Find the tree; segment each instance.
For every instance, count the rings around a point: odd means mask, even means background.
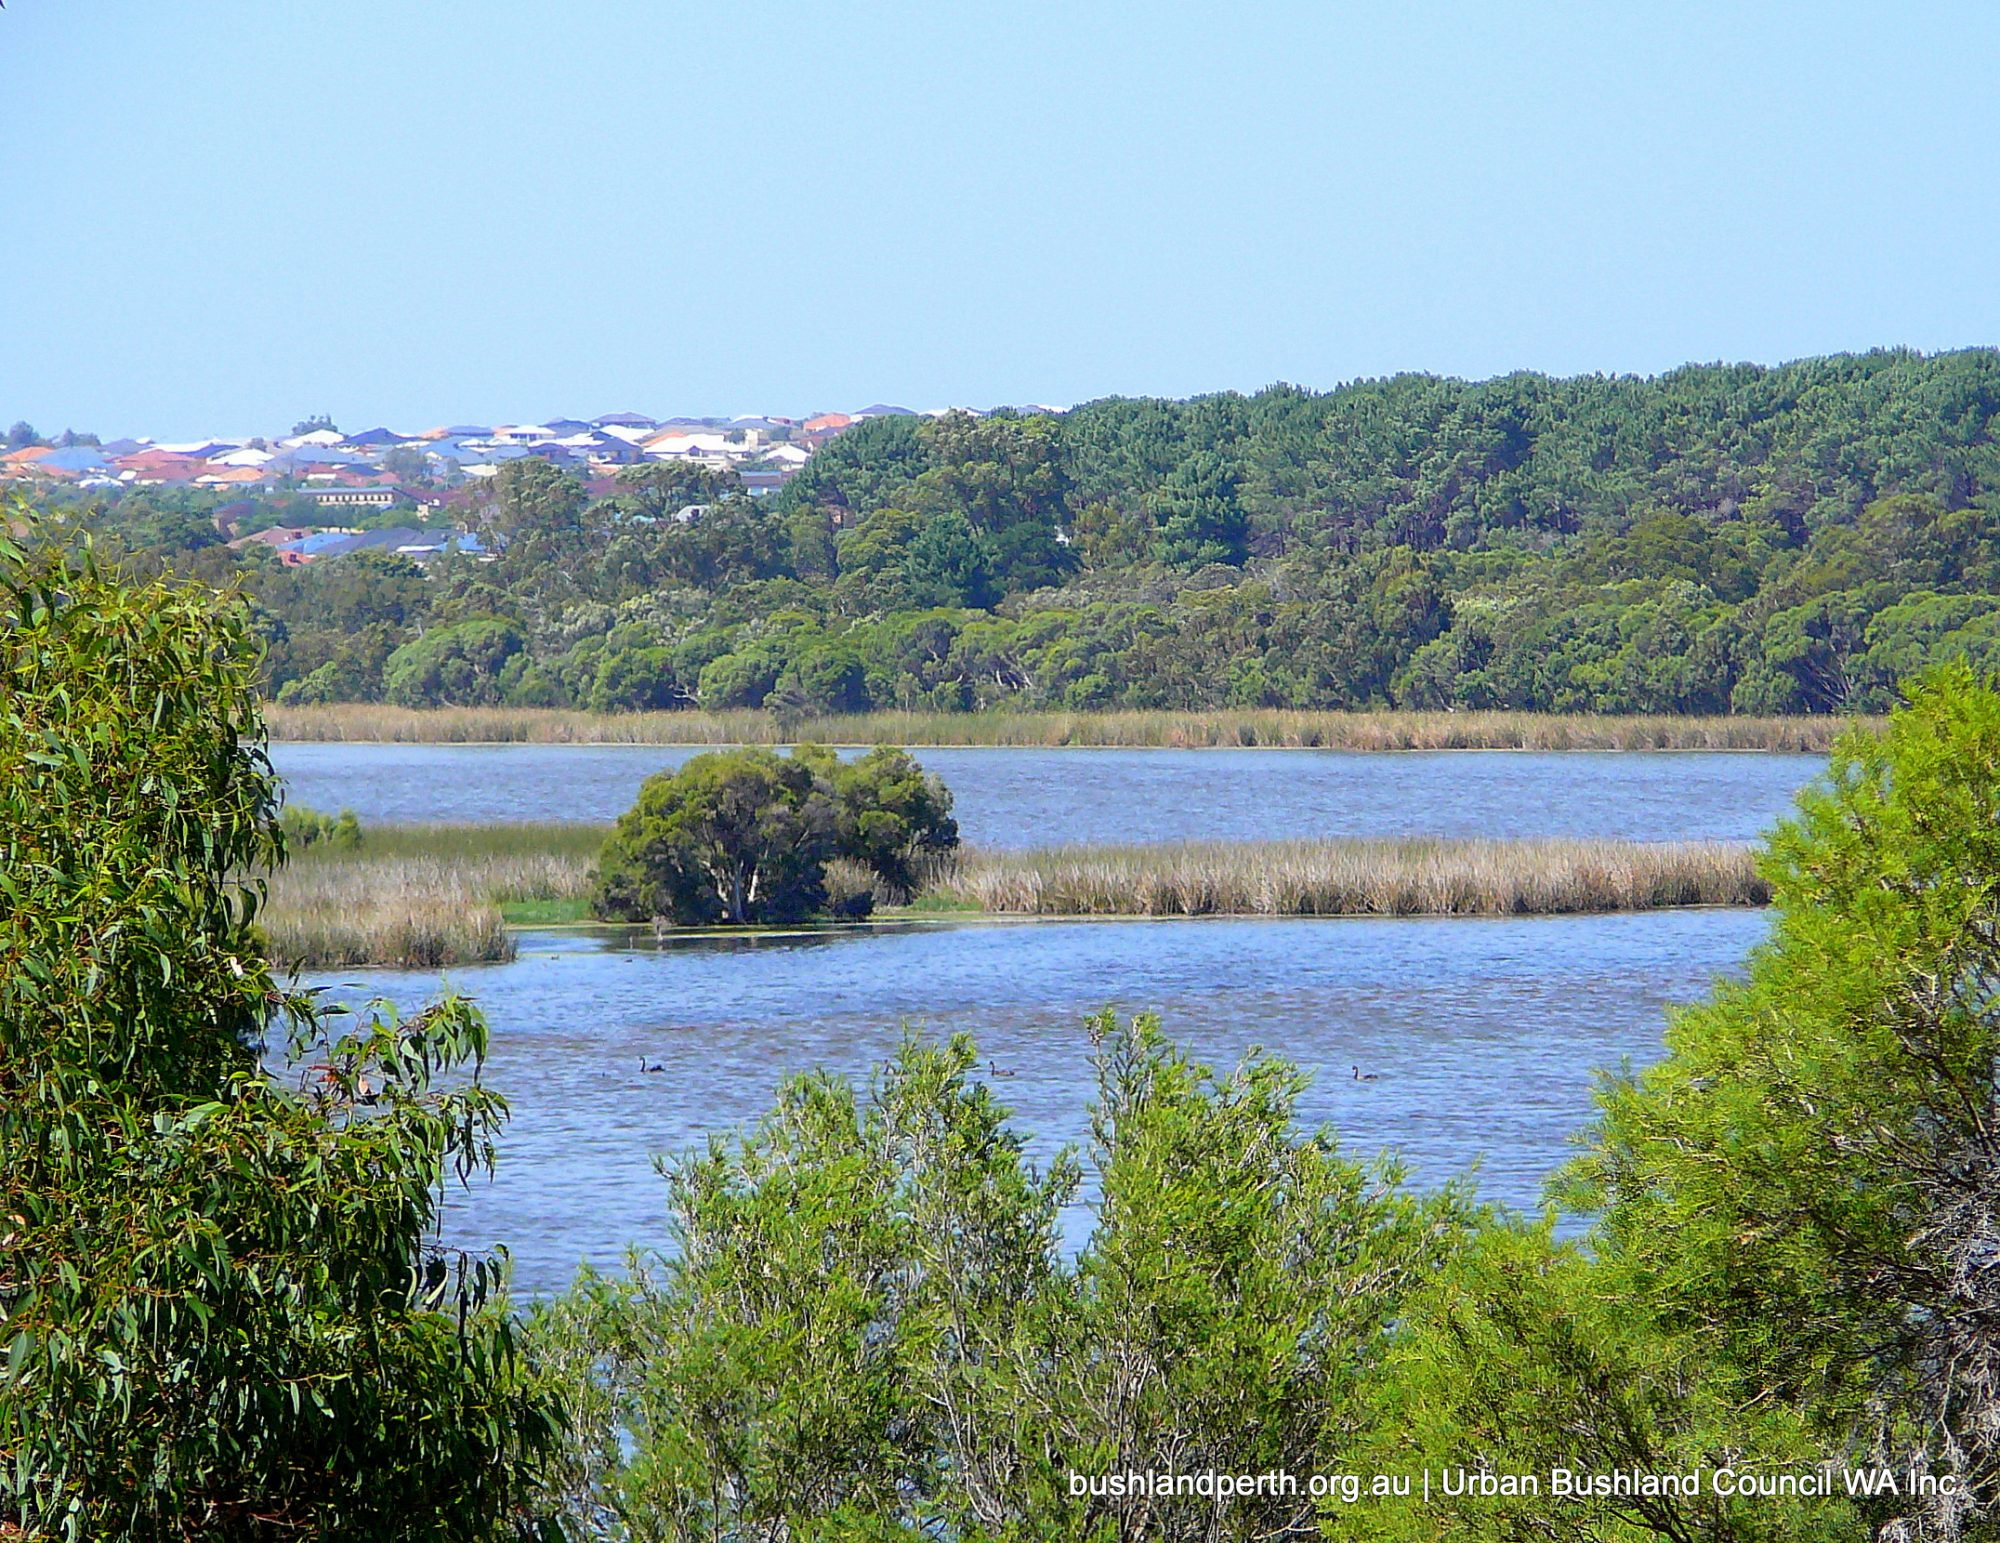
[[[916,607],[991,607],[1000,596],[991,574],[992,558],[970,520],[954,509],[929,517],[909,544],[904,563],[911,603]]]
[[[39,445],[43,442],[32,425],[24,421],[17,421],[8,430],[6,443],[10,451]]]
[[[539,457],[528,456],[504,463],[493,477],[494,502],[493,523],[498,532],[511,539],[534,535],[554,538],[576,532],[588,497],[581,483],[572,474]]]
[[[880,745],[852,762],[843,762],[816,747],[800,747],[799,755],[816,757],[815,764],[832,787],[838,808],[837,841],[839,854],[867,866],[889,889],[907,895],[918,887],[923,863],[956,849],[960,840],[950,792],[938,775],[926,772],[906,750]]]
[[[628,501],[635,512],[651,520],[671,520],[683,507],[713,503],[727,496],[742,494],[742,480],[733,468],[716,469],[697,462],[679,461],[653,461],[621,468],[616,475],[622,498]]]
[[[1168,478],[1153,501],[1158,559],[1167,566],[1191,569],[1211,563],[1239,564],[1244,560],[1249,525],[1238,501],[1239,475],[1219,454],[1204,451],[1193,456]]]
[[[309,434],[321,432],[338,432],[337,426],[329,415],[323,413],[310,416],[294,423],[290,432],[290,437],[299,437]]]
[[[857,652],[847,644],[822,642],[799,649],[781,673],[765,705],[776,707],[781,704],[792,712],[826,714],[860,712],[870,707],[865,666]]]
[[[493,705],[501,699],[503,670],[526,647],[520,628],[508,620],[486,617],[435,628],[391,653],[383,667],[384,696],[394,704],[412,707],[448,705]]]
[[[746,924],[795,921],[811,916],[825,904],[825,862],[835,852],[835,805],[807,762],[760,748],[695,756],[676,772],[664,772],[647,779],[633,808],[621,817],[599,856],[593,901],[594,914],[620,919],[668,918],[683,925]]]
[[[432,1240],[445,1178],[487,1167],[505,1104],[478,1080],[486,1027],[469,1005],[449,998],[410,1020],[369,1013],[350,1031],[271,968],[255,921],[260,890],[248,877],[282,857],[277,784],[264,753],[250,641],[242,609],[197,589],[124,585],[51,552],[0,541],[0,1033],[0,1453],[0,1531],[35,1538],[509,1538],[537,1529],[533,1492],[561,1434],[557,1406],[515,1360],[510,1322],[494,1309],[495,1261],[443,1252]],[[312,1065],[303,1092],[265,1072],[259,1053],[275,1037]]]
[[[382,466],[401,483],[412,484],[424,481],[429,477],[429,458],[425,451],[411,445],[395,445],[383,454]]]

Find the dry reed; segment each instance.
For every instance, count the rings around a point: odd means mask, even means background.
[[[268,903],[261,915],[273,958],[288,966],[384,965],[417,968],[509,960],[516,953],[499,908],[510,901],[571,900],[587,893],[589,870],[602,830],[578,826],[408,826],[371,828],[359,852],[321,854],[310,849],[270,877]]]
[[[1309,915],[1504,915],[1605,912],[1699,905],[1762,905],[1770,898],[1749,846],[1709,842],[1653,843],[1568,839],[1533,840],[1355,839],[1244,844],[1194,843],[1158,846],[1074,847],[1012,852],[969,852],[940,867],[925,889],[926,896],[997,913],[1092,916]]]
[[[1269,709],[1189,712],[1141,711],[1094,713],[985,712],[954,714],[891,711],[806,719],[782,718],[759,711],[594,714],[556,709],[450,708],[420,710],[365,704],[268,707],[270,732],[278,740],[437,743],[616,743],[690,745],[815,742],[848,745],[1187,748],[1319,748],[1358,751],[1435,750],[1745,750],[1823,753],[1841,730],[1857,722],[1872,725],[1880,720],[1826,717],[1602,716],[1507,712],[1330,712]]]
[[[1415,838],[1048,848],[1017,851],[967,851],[935,864],[921,885],[916,904],[1005,914],[1056,916],[1351,915],[1513,915],[1623,911],[1697,905],[1761,906],[1770,896],[1750,846],[1725,843],[1645,843],[1608,840],[1460,840]],[[275,959],[308,967],[367,964],[420,968],[511,959],[515,951],[499,907],[515,901],[572,901],[586,896],[601,826],[375,826],[359,853],[307,854],[273,875],[264,920]]]

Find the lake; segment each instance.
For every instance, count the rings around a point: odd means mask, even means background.
[[[1410,835],[1750,840],[1766,830],[1825,761],[1818,756],[1711,752],[1443,752],[1369,753],[1299,750],[1010,749],[924,748],[913,753],[951,787],[965,840],[1003,849],[1063,842],[1128,842]],[[352,807],[363,822],[612,821],[631,804],[644,778],[700,752],[676,747],[515,745],[457,746],[283,743],[271,751],[293,801],[330,812]]]
[[[1350,1152],[1401,1151],[1419,1183],[1434,1184],[1477,1164],[1481,1194],[1512,1207],[1529,1207],[1589,1116],[1592,1069],[1658,1056],[1665,1004],[1693,999],[1740,963],[1767,926],[1760,912],[1689,910],[1580,918],[1038,922],[898,927],[763,940],[690,940],[623,948],[592,934],[528,933],[517,962],[451,973],[494,1021],[489,1080],[514,1102],[497,1181],[451,1198],[446,1236],[459,1245],[510,1244],[520,1290],[536,1295],[562,1288],[583,1259],[614,1268],[628,1243],[665,1243],[664,1186],[650,1162],[760,1114],[784,1074],[821,1066],[862,1078],[896,1047],[905,1021],[938,1033],[968,1029],[1003,1078],[994,1083],[1041,1159],[1085,1134],[1091,1070],[1081,1018],[1104,1005],[1161,1012],[1170,1032],[1205,1058],[1226,1066],[1256,1044],[1298,1060],[1316,1076],[1303,1115],[1335,1125]],[[318,975],[341,1002],[381,994],[411,1009],[436,990],[435,974],[345,970]],[[1080,1209],[1065,1220],[1072,1246],[1089,1222]],[[641,1074],[640,1057],[665,1064],[664,1074]],[[1476,772],[1484,757],[1452,762]]]

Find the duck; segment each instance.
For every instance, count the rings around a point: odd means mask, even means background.
[[[660,1063],[649,1064],[643,1055],[638,1059],[642,1073],[663,1073],[667,1070],[664,1065]]]
[[[1378,1074],[1372,1072],[1364,1073],[1356,1066],[1351,1066],[1354,1082],[1372,1082],[1378,1079]]]

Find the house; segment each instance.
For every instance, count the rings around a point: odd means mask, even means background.
[[[230,441],[203,440],[176,444],[159,443],[151,447],[156,451],[184,456],[199,460],[206,460],[217,454],[242,448],[242,442]]]
[[[406,442],[410,437],[379,427],[344,437],[340,442],[343,448],[360,451],[381,449]]]
[[[52,449],[35,463],[40,467],[74,473],[101,472],[109,468],[110,462],[100,449],[85,444]]]
[[[624,412],[604,415],[594,420],[594,426],[609,431],[632,429],[654,431],[660,426],[656,420],[637,413]]]
[[[668,429],[643,442],[641,448],[647,457],[654,459],[692,461],[718,469],[752,456],[757,448],[743,439],[718,430],[693,431],[685,429]]]
[[[556,440],[560,435],[549,426],[536,424],[496,426],[489,436],[496,445],[509,446],[536,446]]]
[[[849,415],[835,412],[819,414],[806,420],[800,427],[805,434],[831,436],[851,426],[857,420]]]
[[[269,474],[258,467],[235,467],[206,473],[193,479],[196,486],[217,487],[246,486],[260,484],[269,480]]]
[[[381,510],[393,507],[399,502],[414,501],[414,495],[395,485],[334,485],[309,487],[302,490],[302,495],[320,509],[363,510]]]
[[[257,532],[231,540],[227,545],[238,550],[253,543],[278,548],[297,542],[312,533],[312,527],[274,526]]]
[[[212,465],[228,468],[263,467],[276,458],[272,452],[252,447],[242,447],[208,457]]]
[[[150,450],[138,454],[114,458],[113,464],[118,470],[121,480],[139,485],[183,485],[191,483],[208,470],[207,461],[162,451]]]
[[[371,464],[366,457],[355,453],[324,447],[301,447],[274,458],[267,466],[274,472],[290,475],[301,475],[310,471],[350,466],[366,466]]]
[[[243,498],[218,506],[212,516],[214,526],[226,541],[232,541],[236,536],[238,524],[244,519],[257,513],[259,506],[255,500]]]
[[[308,448],[319,449],[329,449],[344,442],[344,436],[335,430],[317,430],[279,440],[281,448],[292,449]]]
[[[30,446],[0,455],[0,478],[22,479],[33,476],[47,475],[40,465],[54,452],[47,446]]]

